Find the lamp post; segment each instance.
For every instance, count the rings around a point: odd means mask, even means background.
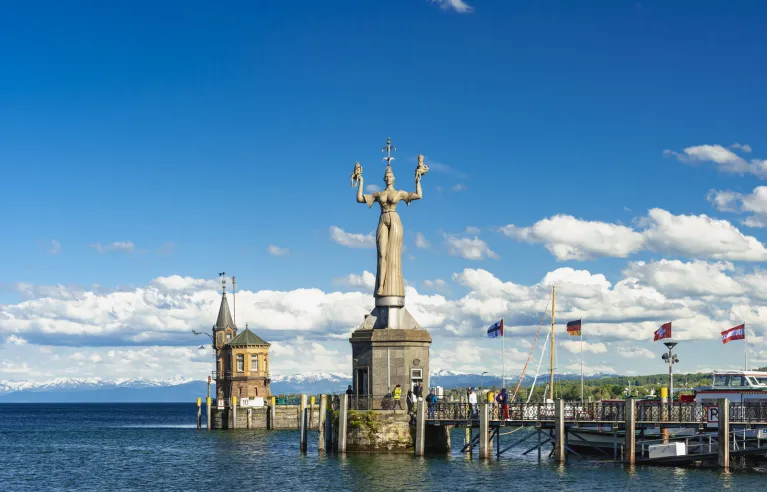
[[[664,343],[668,348],[668,353],[663,353],[662,359],[668,364],[669,370],[669,414],[671,413],[673,406],[673,393],[674,389],[673,384],[673,364],[678,363],[679,361],[678,356],[672,351],[677,344],[677,342],[666,342]]]
[[[208,336],[211,340],[214,346],[214,351],[215,349],[215,341],[214,337],[210,334],[193,330],[192,329],[192,333],[195,335],[204,335]],[[210,398],[211,375],[208,375],[207,380],[207,397]],[[214,355],[214,364],[215,362],[215,353]]]
[[[480,386],[479,384],[480,392],[481,392],[483,388],[482,383],[482,379],[484,375],[488,373],[489,372],[485,371],[480,375]]]

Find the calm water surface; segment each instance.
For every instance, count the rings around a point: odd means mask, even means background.
[[[727,490],[748,491],[767,490],[767,473],[757,471],[722,473],[718,471],[651,467],[627,468],[621,465],[596,461],[571,461],[563,468],[548,461],[538,464],[535,456],[521,457],[524,447],[498,461],[469,460],[458,452],[463,438],[462,430],[453,434],[454,450],[450,457],[421,459],[408,455],[319,456],[316,449],[317,433],[310,434],[311,448],[305,457],[298,453],[298,433],[294,431],[230,431],[198,432],[195,427],[196,409],[195,404],[92,404],[88,405],[66,404],[0,405],[0,483],[3,491],[107,491],[158,490],[166,492],[202,490],[348,490],[391,491],[428,490],[496,490],[500,487],[511,490],[624,491],[688,491]]]

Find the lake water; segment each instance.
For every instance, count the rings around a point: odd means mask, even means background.
[[[584,461],[571,460],[565,467],[546,460],[539,465],[535,456],[521,457],[522,448],[498,460],[470,460],[459,452],[464,432],[458,431],[453,435],[454,448],[452,456],[419,458],[407,455],[317,456],[317,432],[310,434],[310,450],[305,456],[298,452],[298,431],[197,431],[195,426],[196,408],[195,404],[58,404],[0,405],[0,482],[3,491],[111,491],[156,490],[165,492],[204,490],[226,491],[255,490],[363,490],[367,491],[454,490],[492,490],[501,487],[511,490],[624,491],[712,491],[725,489],[747,491],[767,489],[767,473],[756,471],[734,471],[728,474],[713,470],[649,467],[628,468],[623,465],[590,460]]]

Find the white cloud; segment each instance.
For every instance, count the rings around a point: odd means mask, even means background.
[[[468,235],[478,235],[481,233],[481,229],[479,227],[471,226],[467,226],[465,229],[464,233]]]
[[[340,285],[357,288],[362,287],[368,291],[372,291],[374,288],[376,279],[374,274],[368,271],[363,271],[362,275],[350,274],[344,277],[334,279],[335,285]]]
[[[464,0],[431,0],[431,2],[440,5],[440,8],[444,10],[453,10],[459,13],[468,13],[473,11],[473,8],[467,4]]]
[[[452,235],[444,234],[445,242],[449,249],[451,255],[459,256],[465,259],[474,260],[482,260],[487,258],[494,259],[500,258],[495,252],[491,250],[485,242],[477,237],[472,238],[464,237],[459,237]]]
[[[752,148],[747,144],[734,143],[734,144],[729,147],[731,148],[735,148],[743,151],[748,153],[752,152]]]
[[[331,239],[338,244],[352,248],[374,248],[376,247],[374,234],[370,234],[347,233],[342,229],[333,225],[330,230]]]
[[[753,214],[744,219],[741,223],[749,227],[759,228],[767,226],[767,186],[758,186],[749,194],[742,194],[737,192],[729,191],[712,190],[708,193],[707,198],[717,210],[725,212],[746,213]]]
[[[451,277],[463,294],[452,300],[438,293],[448,288],[448,282],[441,279],[418,282],[431,294],[406,286],[408,311],[433,335],[432,367],[462,370],[493,370],[500,375],[497,344],[486,339],[486,327],[503,316],[511,338],[507,341],[507,368],[521,369],[513,360],[524,361],[550,296],[551,283],[557,285],[557,320],[584,318],[585,353],[605,360],[587,360],[591,371],[618,363],[624,373],[624,361],[650,359],[656,347],[644,348],[652,339],[652,333],[665,321],[673,320],[675,340],[704,342],[719,351],[719,331],[745,321],[758,341],[767,335],[767,293],[763,293],[767,272],[739,270],[726,261],[713,262],[664,260],[630,263],[615,284],[599,273],[569,268],[555,269],[530,286],[502,280],[485,269],[464,269]],[[35,285],[26,290],[32,298],[21,302],[0,305],[0,339],[5,340],[4,365],[0,363],[0,379],[24,373],[26,361],[43,357],[53,362],[30,372],[35,378],[70,375],[171,377],[179,374],[199,377],[211,370],[211,351],[196,351],[202,340],[191,335],[191,329],[208,332],[215,320],[220,302],[220,287],[215,280],[178,276],[156,278],[147,285],[112,291],[58,286],[50,291]],[[272,365],[284,373],[335,369],[348,371],[348,337],[372,308],[374,275],[367,271],[336,279],[336,283],[360,290],[343,292],[303,288],[287,291],[241,289],[237,294],[237,324],[249,327],[273,345]],[[579,358],[579,340],[566,338],[562,323],[558,323],[561,368]],[[14,339],[29,342],[7,350]],[[693,349],[697,358],[707,357],[697,348]]]
[[[636,359],[651,359],[660,358],[661,351],[658,354],[654,353],[648,349],[643,347],[626,346],[622,346],[617,348],[617,352],[619,356],[623,358]]]
[[[467,186],[461,183],[456,183],[452,188],[452,190],[458,192],[463,191],[467,189]]]
[[[282,248],[278,246],[274,245],[269,245],[267,249],[270,254],[274,256],[284,256],[288,254],[289,254],[289,250],[286,248]]]
[[[717,168],[723,172],[742,174],[753,174],[762,178],[767,177],[767,161],[760,159],[755,159],[747,160],[737,154],[731,150],[720,145],[701,145],[684,148],[682,153],[668,149],[663,151],[663,154],[676,157],[681,162],[686,163],[709,162],[714,163]],[[747,145],[735,144],[730,148],[736,148],[749,153],[752,149]]]
[[[587,221],[563,214],[541,220],[529,227],[519,227],[512,224],[499,228],[505,235],[530,243],[542,243],[559,260],[584,260],[600,257],[625,257],[641,251],[652,251],[665,254],[738,261],[767,261],[767,248],[754,237],[744,235],[728,221],[715,219],[704,215],[674,215],[662,209],[654,208],[649,211],[647,216],[638,221],[639,230],[627,226],[596,221]]]
[[[133,243],[129,241],[120,241],[107,244],[96,243],[89,245],[99,253],[105,253],[114,251],[119,252],[131,253],[136,249]]]
[[[598,342],[590,342],[584,341],[582,345],[584,354],[592,353],[591,354],[607,353],[607,347],[604,343]],[[578,340],[565,340],[561,342],[562,348],[573,354],[581,354],[581,342]]]
[[[51,247],[49,251],[52,254],[58,254],[61,250],[61,244],[60,242],[56,240],[52,240],[50,245]]]
[[[11,335],[6,338],[6,339],[5,343],[11,345],[22,345],[27,344],[27,340],[21,337],[15,335]]]
[[[375,184],[369,184],[365,186],[365,189],[367,193],[373,193],[379,191],[381,191],[381,187]]]
[[[467,174],[457,169],[452,166],[442,163],[433,161],[425,156],[424,160],[430,170],[449,175],[459,179],[465,179],[469,176]],[[437,186],[437,187],[441,192],[441,187]]]
[[[425,239],[424,235],[420,232],[416,232],[415,244],[417,248],[425,249],[429,249],[431,246],[430,242]]]

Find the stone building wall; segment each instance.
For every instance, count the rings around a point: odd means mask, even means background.
[[[244,429],[258,429],[299,430],[299,405],[278,405],[275,409],[275,418],[274,425],[270,425],[269,407],[237,408],[237,430]],[[213,429],[229,429],[231,421],[231,412],[229,408],[221,410],[213,406],[211,410],[211,423]],[[319,426],[319,405],[306,405],[309,410],[308,423],[310,429],[317,430]],[[250,409],[250,418],[247,416]]]

